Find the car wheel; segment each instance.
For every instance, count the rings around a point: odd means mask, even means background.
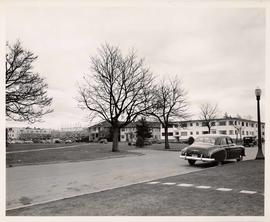
[[[189,165],[193,166],[195,164],[196,160],[188,160]]]
[[[237,162],[242,161],[243,160],[243,156],[241,154],[238,159],[237,157]]]

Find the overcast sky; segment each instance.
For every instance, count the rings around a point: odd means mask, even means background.
[[[48,5],[31,3],[33,4],[10,4],[7,9],[6,32],[7,40],[12,43],[19,39],[25,48],[34,52],[39,58],[34,64],[35,70],[45,77],[49,87],[48,92],[53,98],[53,106],[54,112],[45,116],[42,123],[37,123],[31,126],[51,128],[58,128],[78,125],[85,126],[92,124],[86,119],[87,114],[78,108],[75,98],[77,94],[77,84],[82,81],[83,74],[90,73],[90,68],[89,56],[95,54],[98,47],[106,42],[118,46],[124,53],[131,48],[136,49],[138,56],[143,57],[153,73],[160,78],[166,78],[177,75],[182,79],[183,86],[188,92],[188,100],[190,104],[190,112],[194,114],[193,119],[197,119],[200,104],[206,102],[217,103],[222,114],[226,112],[233,116],[239,114],[244,117],[250,115],[256,120],[256,103],[254,90],[258,85],[265,92],[265,12],[263,8],[185,8],[181,6],[167,7],[141,6],[132,7],[112,5],[108,6],[86,5],[52,4]],[[26,126],[26,123],[7,122],[7,126]],[[264,93],[261,100],[262,120],[264,120]]]

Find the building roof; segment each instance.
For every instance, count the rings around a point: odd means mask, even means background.
[[[106,121],[103,121],[94,125],[90,126],[91,128],[98,127],[103,127],[107,128],[112,126],[111,125],[110,123]],[[151,128],[160,128],[160,123],[158,122],[149,122],[147,121],[148,126]],[[136,128],[136,126],[139,122],[137,121],[135,122],[129,123],[129,124],[124,127],[126,128]],[[121,121],[120,123],[122,123]]]
[[[232,120],[230,121],[241,121],[248,122],[257,123],[257,121],[255,120],[251,120],[242,118],[234,117],[228,117],[226,118],[218,118],[210,120],[212,121],[220,121],[224,120],[228,121]],[[187,120],[179,121],[175,121],[169,122],[172,124],[177,123],[181,123],[196,122],[202,122],[205,120],[199,119],[195,120]],[[264,122],[260,122],[263,124],[264,124]]]

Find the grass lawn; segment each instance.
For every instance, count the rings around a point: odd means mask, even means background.
[[[68,144],[60,143],[58,144],[9,144],[6,148],[6,152],[20,151],[25,150],[31,150],[49,148],[61,147],[66,146],[70,146],[79,145],[80,143],[74,143]]]
[[[134,146],[128,146],[127,143],[119,143],[120,152],[112,152],[112,143],[105,144],[93,143],[75,143],[73,144],[10,144],[6,149],[7,152],[15,152],[13,153],[6,153],[6,163],[7,167],[27,165],[34,164],[43,164],[63,162],[68,162],[81,161],[101,159],[105,158],[122,157],[128,155],[141,155],[137,152],[133,152],[131,151],[138,148]],[[164,144],[153,144],[153,145],[137,149],[147,149],[164,150]],[[176,151],[183,148],[184,145],[173,143],[171,145],[172,150]],[[39,149],[45,149],[36,151],[35,150]],[[29,151],[30,152],[20,152],[23,151]],[[61,147],[65,147],[64,149]]]
[[[234,163],[182,175],[160,179],[158,184],[151,185],[146,183],[141,183],[124,187],[80,196],[24,208],[7,211],[7,216],[106,216],[264,216],[264,161],[253,160]],[[207,185],[212,187],[209,189],[200,189],[193,187],[182,187],[174,185],[163,185],[164,182],[187,183],[191,183],[195,185]],[[254,194],[242,194],[238,192],[241,190],[254,190],[259,193]],[[215,190],[221,187],[230,188],[233,190],[227,193]]]

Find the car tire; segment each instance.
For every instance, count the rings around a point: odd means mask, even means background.
[[[238,162],[243,160],[243,156],[241,155],[240,154],[239,158],[236,159],[237,161]]]
[[[195,164],[196,160],[188,160],[189,165],[193,166]]]

